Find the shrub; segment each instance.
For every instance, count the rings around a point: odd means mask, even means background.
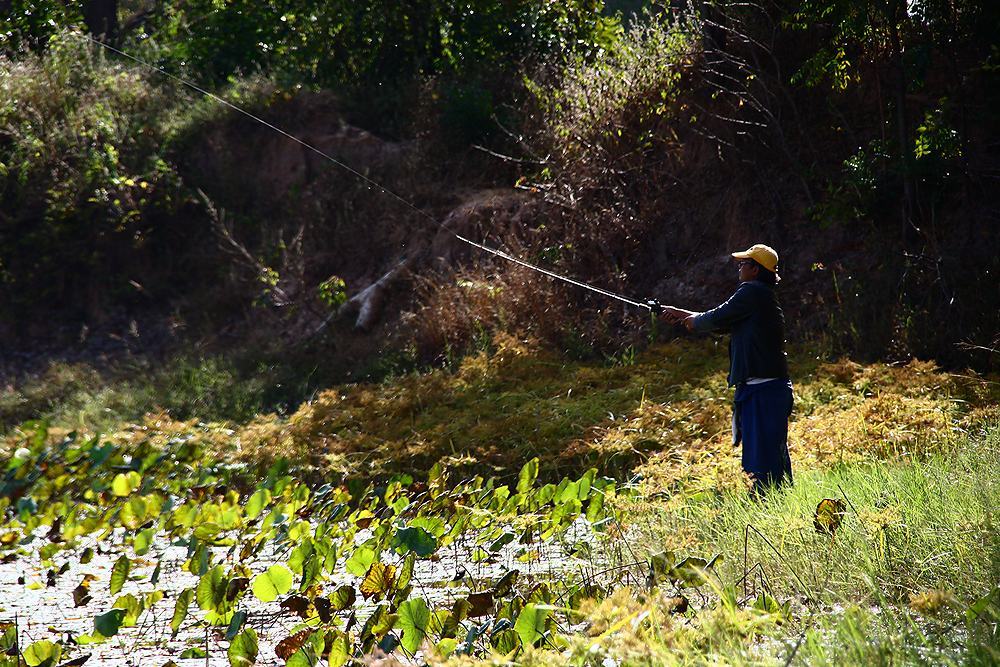
[[[47,304],[64,312],[98,314],[104,301],[134,292],[128,272],[156,255],[159,232],[153,223],[156,216],[171,212],[177,203],[179,177],[161,154],[161,120],[175,98],[170,87],[154,87],[134,70],[110,63],[78,33],[64,32],[52,39],[48,55],[16,61],[4,58],[0,66],[0,180],[0,293],[5,304],[5,315],[14,319],[26,308]]]

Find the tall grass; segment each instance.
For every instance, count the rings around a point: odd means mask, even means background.
[[[996,623],[999,606],[980,616],[968,614],[971,605],[996,591],[1000,581],[1000,534],[996,509],[1000,504],[1000,427],[995,422],[974,435],[953,440],[952,445],[924,459],[844,463],[831,468],[801,471],[794,485],[759,498],[740,492],[703,493],[673,508],[649,501],[628,516],[646,518],[632,527],[644,537],[635,541],[652,552],[686,534],[689,550],[724,554],[719,570],[721,581],[734,587],[734,595],[751,601],[763,593],[791,603],[791,619],[781,627],[775,626],[749,644],[757,644],[762,661],[783,663],[794,650],[797,664],[993,664],[1000,656],[1000,640]],[[846,501],[846,516],[832,537],[814,528],[816,505],[826,497]],[[724,663],[753,663],[752,656],[738,653],[719,658]],[[664,642],[664,663],[683,660]]]

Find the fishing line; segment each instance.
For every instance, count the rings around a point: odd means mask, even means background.
[[[453,232],[456,237],[468,244],[492,254],[545,275],[597,293],[607,297],[621,301],[627,304],[642,308],[652,309],[651,303],[645,303],[633,300],[619,294],[592,286],[534,265],[496,249],[472,241]]]
[[[265,126],[322,157],[352,174],[367,184],[388,195],[420,215],[439,225],[439,221],[429,213],[418,207],[405,198],[313,145],[297,137],[277,126],[207,90],[154,64],[86,35],[87,39],[91,42],[159,73]],[[454,232],[450,232],[457,238],[467,244],[491,254],[547,276],[619,301],[659,314],[661,307],[655,300],[643,302],[633,300],[619,294],[590,285],[556,273],[532,264],[501,251],[472,241]]]

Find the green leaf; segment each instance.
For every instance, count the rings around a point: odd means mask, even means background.
[[[120,473],[115,476],[112,482],[112,494],[118,497],[127,497],[141,486],[142,479],[139,473],[134,471],[130,471],[126,473]]]
[[[185,588],[178,596],[174,606],[174,610],[170,625],[172,636],[176,636],[181,625],[187,617],[189,607],[191,602],[194,598],[194,591],[190,588]]]
[[[267,489],[259,489],[251,495],[246,504],[245,511],[248,518],[252,520],[257,518],[271,501],[271,492]]]
[[[521,611],[514,625],[514,629],[521,641],[523,646],[528,647],[533,645],[544,636],[550,609],[542,608],[535,604],[529,603]]]
[[[286,662],[286,667],[317,667],[319,664],[319,660],[312,648],[307,646],[296,651]]]
[[[589,468],[586,472],[580,479],[578,482],[578,498],[581,502],[587,500],[591,494],[592,486],[598,472],[596,468]]]
[[[139,556],[145,555],[149,550],[156,533],[156,528],[149,528],[138,533],[135,538],[133,545],[136,555]]]
[[[119,513],[119,520],[123,527],[130,530],[134,530],[146,522],[146,519],[149,508],[147,502],[141,496],[134,496],[123,503]]]
[[[536,457],[528,461],[521,469],[518,477],[517,492],[523,494],[528,492],[532,489],[537,478],[539,467],[539,459]]]
[[[671,569],[669,573],[672,580],[685,586],[694,587],[700,586],[707,582],[707,576],[709,572],[721,557],[717,555],[709,562],[702,558],[696,557],[687,557]]]
[[[568,478],[564,478],[558,486],[553,502],[560,505],[569,502],[573,500],[577,500],[580,492],[580,483],[577,481],[570,482]]]
[[[94,622],[95,629],[97,633],[106,638],[116,635],[123,623],[126,613],[125,609],[113,609],[103,614],[99,615],[95,617]]]
[[[356,593],[354,588],[349,585],[343,585],[336,590],[330,597],[332,611],[342,611],[353,605],[356,600]]]
[[[130,560],[123,554],[115,563],[112,569],[110,581],[110,594],[115,595],[121,590],[128,578],[131,564]]]
[[[395,614],[390,614],[387,605],[383,604],[378,604],[372,612],[362,628],[361,635],[362,642],[372,637],[379,639],[383,637],[393,626],[397,618]]]
[[[444,638],[439,641],[436,646],[437,651],[444,657],[450,656],[456,649],[458,645],[458,640],[454,638]]]
[[[226,631],[225,636],[227,640],[232,641],[240,631],[244,624],[247,618],[247,612],[242,610],[235,612]]]
[[[259,651],[257,635],[253,628],[249,627],[242,632],[235,636],[231,642],[227,654],[231,667],[242,667],[255,664]]]
[[[283,595],[290,590],[293,582],[293,572],[283,565],[277,564],[272,566],[265,572],[254,577],[251,588],[255,596],[262,602],[270,602],[276,599],[279,595]]]
[[[412,598],[401,604],[398,609],[398,620],[394,626],[402,631],[401,644],[412,656],[420,647],[427,635],[427,630],[431,617],[430,611],[425,601],[421,598]]]
[[[604,517],[605,494],[604,490],[594,489],[590,495],[586,512],[586,519],[591,523],[595,523]]]
[[[494,552],[494,553],[499,551],[505,546],[514,540],[516,536],[513,532],[507,531],[501,535],[488,547],[489,551]]]
[[[228,589],[228,582],[225,577],[223,565],[217,565],[202,575],[197,586],[195,597],[200,608],[206,611],[214,611],[224,613],[227,609],[226,593]]]
[[[413,519],[409,522],[409,526],[422,528],[435,537],[439,538],[447,532],[448,528],[444,520],[439,517],[433,516],[421,516]]]
[[[23,655],[26,664],[31,667],[52,667],[58,663],[62,653],[62,647],[58,644],[46,640],[42,640],[33,643],[24,650]]]
[[[496,652],[503,656],[508,656],[520,648],[519,636],[515,630],[509,628],[495,633],[490,636],[490,644]]]
[[[995,620],[1000,621],[1000,586],[999,585],[982,597],[971,603],[966,611],[967,622],[972,623],[979,618],[985,621]]]
[[[330,647],[327,656],[329,667],[342,667],[346,665],[352,654],[352,643],[348,634],[343,632],[334,631],[332,636],[333,638],[329,645]]]
[[[12,622],[6,621],[0,623],[0,654],[5,654],[11,651],[17,644],[17,626]]]
[[[752,608],[765,614],[772,615],[779,624],[790,618],[790,602],[787,602],[783,605],[770,595],[766,593],[761,593],[755,601]]]
[[[415,565],[416,557],[415,553],[409,553],[404,559],[403,565],[401,566],[399,575],[396,584],[396,588],[397,592],[401,593],[406,590],[410,586],[413,575]]]
[[[428,556],[434,553],[438,546],[437,540],[428,532],[422,528],[418,527],[407,527],[409,528],[398,529],[395,534],[391,545],[394,550],[401,555],[405,555],[411,551],[422,557]]]
[[[500,598],[504,597],[512,591],[513,587],[516,582],[519,575],[519,570],[515,569],[510,570],[501,577],[493,587],[492,592],[496,598]]]
[[[662,551],[651,556],[649,562],[649,569],[647,577],[647,582],[650,587],[655,586],[668,580],[670,573],[676,562],[676,554],[672,551]]]
[[[127,627],[131,627],[135,625],[139,616],[144,610],[144,606],[137,597],[131,594],[126,594],[116,599],[113,605],[114,608],[121,609],[127,613],[122,621],[122,626]]]
[[[206,522],[198,525],[194,530],[193,535],[199,540],[209,542],[218,536],[222,529],[217,523]]]
[[[374,549],[364,546],[360,546],[354,552],[350,558],[346,561],[345,566],[348,572],[356,576],[361,577],[365,576],[372,564],[376,561],[377,555]]]

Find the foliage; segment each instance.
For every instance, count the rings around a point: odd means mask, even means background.
[[[199,578],[193,597],[190,587],[178,596],[170,626],[174,634],[190,621],[190,602],[196,601],[200,611],[194,623],[230,627],[232,664],[252,664],[258,650],[256,634],[250,628],[237,635],[247,616],[244,598],[248,591],[263,604],[277,601],[309,622],[294,629],[285,658],[295,665],[295,654],[321,655],[332,642],[345,657],[369,652],[377,645],[384,646],[395,628],[402,648],[412,655],[427,641],[466,640],[466,653],[490,651],[490,633],[470,632],[482,623],[468,620],[469,603],[449,609],[433,609],[423,597],[415,597],[415,561],[440,558],[444,549],[469,541],[482,550],[513,529],[520,533],[525,546],[562,534],[582,516],[597,525],[607,524],[604,509],[615,492],[615,483],[590,470],[578,480],[564,479],[558,484],[529,484],[530,471],[517,491],[484,477],[452,479],[448,468],[438,463],[421,482],[402,476],[383,485],[310,487],[294,475],[286,474],[287,462],[274,466],[261,482],[237,467],[206,458],[206,450],[194,440],[162,449],[148,440],[122,447],[96,437],[85,439],[74,433],[52,441],[44,424],[37,424],[28,442],[30,454],[11,461],[0,479],[0,508],[4,536],[21,535],[2,542],[4,551],[17,550],[34,542],[33,533],[46,526],[47,542],[31,547],[45,563],[59,557],[83,561],[78,547],[92,542],[119,554],[109,578],[112,597],[137,578],[129,572],[140,559],[127,555],[147,529],[163,543],[186,546],[189,558],[184,567]],[[125,627],[134,627],[164,596],[156,573],[140,584],[148,589],[119,597],[110,611],[94,616],[94,632],[77,640],[82,644],[102,644]],[[512,570],[489,591],[500,607],[497,617],[522,627],[532,606],[523,607]],[[325,581],[361,554],[370,565],[364,576],[329,595],[323,592]],[[342,631],[343,618],[357,614],[355,587],[377,607],[358,636]],[[433,541],[414,543],[398,536],[405,531],[433,531]],[[230,547],[241,555],[237,563],[218,558],[214,547]],[[31,655],[51,655],[61,647],[36,646]],[[546,592],[529,598],[549,605],[552,596]],[[41,513],[23,511],[28,505],[46,508]],[[297,593],[287,595],[297,581]]]
[[[421,0],[403,5],[381,2],[360,4],[340,0],[284,0],[263,5],[239,0],[222,3],[208,0],[181,3],[171,3],[145,15],[141,33],[134,36],[136,46],[144,46],[161,64],[180,65],[204,78],[222,81],[235,74],[254,70],[279,71],[298,80],[324,85],[393,84],[419,75],[452,74],[463,76],[506,68],[509,63],[530,60],[544,54],[590,49],[605,42],[616,19],[602,16],[601,0],[574,0],[568,2],[473,0],[459,4],[437,0]],[[80,26],[81,15],[59,3],[15,3],[9,8],[12,21],[5,37],[7,49],[16,49],[21,41],[36,45],[64,26]]]
[[[0,220],[0,288],[5,302],[4,317],[10,319],[39,304],[62,303],[63,312],[94,313],[104,300],[118,300],[137,293],[124,274],[143,260],[151,261],[169,240],[169,232],[155,224],[156,217],[171,212],[177,203],[179,179],[162,155],[162,116],[173,102],[170,89],[152,88],[135,70],[106,63],[103,54],[94,51],[79,34],[65,32],[53,37],[45,58],[3,59],[0,79],[0,201],[4,212]]]
[[[510,400],[520,384],[536,430],[505,435],[501,420],[483,424],[495,441],[540,438],[539,422],[582,419],[592,405],[615,406],[615,414],[592,415],[586,437],[593,448],[644,454],[640,485],[629,488],[581,467],[589,459],[558,458],[556,446],[525,462],[524,451],[503,459],[503,477],[471,476],[456,453],[418,474],[435,450],[404,459],[408,472],[371,482],[354,468],[351,480],[278,461],[266,472],[258,464],[274,455],[244,451],[254,430],[173,422],[161,414],[104,439],[30,422],[6,439],[12,455],[0,477],[0,547],[11,559],[35,558],[43,570],[84,564],[100,550],[109,561],[98,577],[84,578],[72,600],[94,620],[93,631],[76,639],[92,651],[157,619],[165,633],[188,638],[214,626],[231,641],[228,655],[233,664],[248,664],[271,638],[256,635],[262,613],[293,620],[277,651],[291,665],[334,653],[334,665],[376,649],[459,661],[514,653],[527,664],[591,664],[595,657],[656,664],[695,655],[740,656],[750,641],[771,636],[780,645],[804,631],[802,649],[820,662],[861,648],[850,628],[874,622],[870,613],[816,617],[810,605],[860,599],[888,610],[869,633],[883,638],[911,627],[883,650],[905,654],[918,638],[905,616],[915,610],[934,623],[968,622],[973,653],[986,627],[976,619],[992,612],[991,579],[982,551],[990,547],[995,436],[962,436],[997,416],[994,385],[941,373],[931,363],[864,367],[845,360],[824,364],[793,354],[799,414],[792,427],[797,486],[759,501],[742,493],[726,430],[729,407],[715,350],[660,347],[636,355],[632,366],[565,364],[563,373],[551,373],[553,358],[499,340],[496,356],[471,357],[457,372],[442,370],[365,387],[341,387],[290,423],[330,434],[337,415],[394,450],[393,434],[373,430],[398,423],[428,439],[443,422],[474,436],[471,424],[515,407],[484,410],[491,402]],[[528,560],[557,545],[568,554],[600,559],[602,575],[527,579],[511,568],[475,582],[460,569],[451,583],[428,581],[426,569],[459,553],[467,569],[509,553]],[[166,545],[184,546],[183,570],[194,582],[167,598],[158,574]],[[537,405],[565,395],[552,417],[538,417]],[[454,601],[442,604],[432,591],[458,587]],[[841,569],[831,573],[815,563],[833,553]],[[845,439],[838,449],[820,441],[833,431]],[[574,536],[581,523],[591,525],[593,542]],[[819,641],[826,632],[839,636],[836,646]],[[954,559],[935,558],[945,542]],[[488,446],[471,440],[472,454]],[[345,445],[362,452],[360,439]]]
[[[9,57],[17,55],[28,49],[43,49],[48,45],[49,40],[68,25],[79,25],[83,19],[78,3],[67,3],[56,0],[12,0],[0,6],[0,19],[2,23],[0,30],[0,53]]]
[[[903,40],[912,39],[915,43],[928,42],[942,45],[957,39],[981,40],[985,24],[995,17],[995,8],[980,0],[919,0],[915,2],[892,0],[885,2],[852,2],[848,0],[804,0],[795,4],[786,17],[787,24],[794,29],[822,32],[825,37],[817,43],[818,48],[792,79],[811,85],[827,84],[841,91],[860,80],[860,68],[864,61],[876,62],[901,49]]]
[[[531,142],[532,158],[540,163],[537,172],[521,179],[519,186],[543,193],[547,200],[573,212],[556,216],[545,227],[545,263],[557,266],[606,265],[609,257],[633,257],[636,249],[628,244],[643,236],[650,190],[679,164],[676,138],[677,102],[684,73],[700,53],[693,25],[686,16],[650,12],[593,55],[572,56],[558,63],[550,81],[543,79],[527,82],[538,106],[537,133]],[[629,267],[611,266],[625,274]]]
[[[169,36],[173,44],[172,58],[191,64],[195,69],[221,77],[252,67],[279,67],[303,79],[328,84],[354,83],[360,81],[389,82],[421,73],[464,72],[493,68],[512,61],[592,43],[594,33],[604,25],[600,16],[601,3],[594,0],[553,3],[525,0],[514,2],[479,0],[457,4],[432,0],[423,0],[403,6],[390,3],[368,3],[361,5],[340,0],[285,0],[263,8],[256,3],[230,2],[223,4],[203,0],[168,9],[159,28],[152,33]]]

